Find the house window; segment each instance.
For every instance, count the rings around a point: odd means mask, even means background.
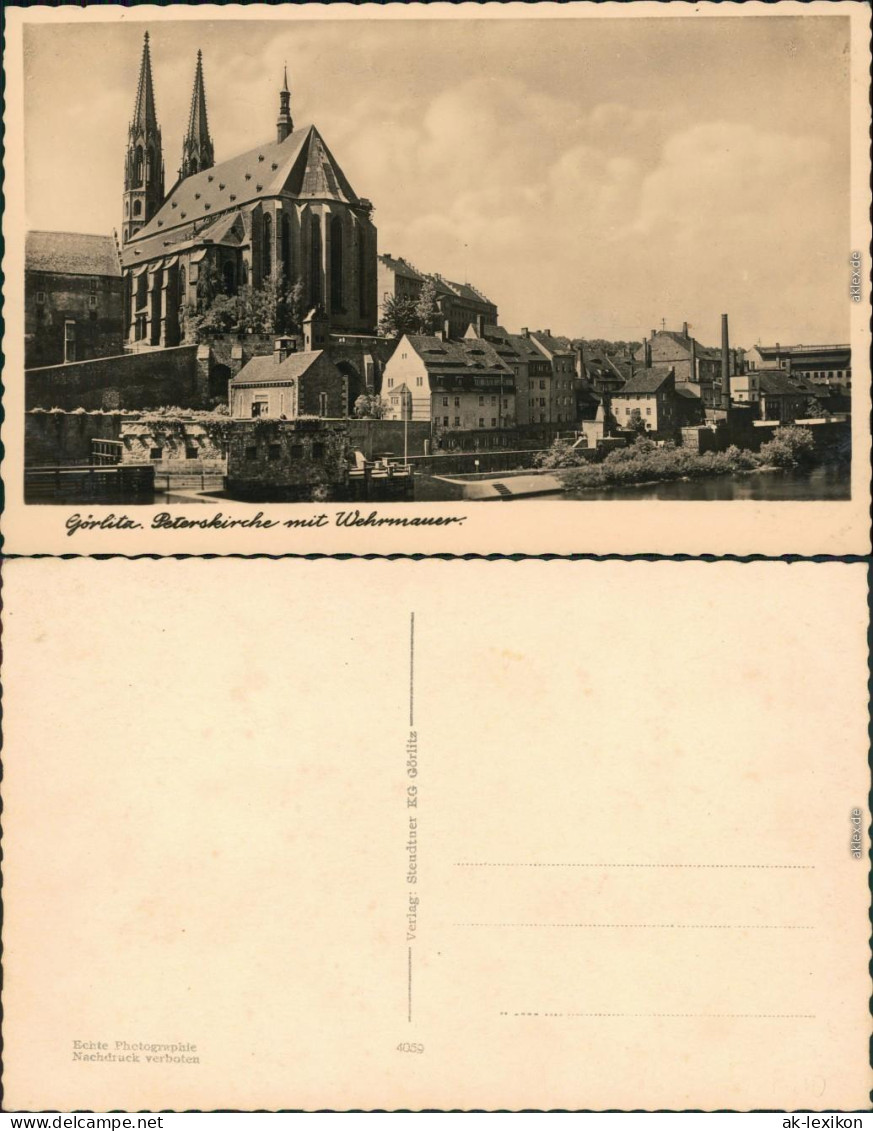
[[[97,308],[97,294],[89,294],[89,308]]]
[[[448,405],[448,398],[443,396],[442,401],[442,405],[445,407],[449,406]]]
[[[491,418],[491,426],[492,428],[497,426],[497,419],[495,418]]]
[[[491,399],[491,404],[494,405],[498,402],[496,396],[492,396]]]
[[[325,449],[323,443],[317,442],[312,445],[312,458],[316,460],[320,460],[324,458],[324,453]]]
[[[46,293],[43,291],[38,291],[36,295],[36,301],[38,305],[44,305],[46,301]]]
[[[256,460],[257,456],[257,446],[249,446],[245,448],[245,461],[252,461]]]
[[[449,424],[449,417],[444,415],[443,420],[443,426],[448,428]]]
[[[303,456],[303,447],[301,443],[291,444],[290,455],[292,459],[301,459]]]
[[[423,385],[423,378],[421,377],[417,377],[416,380],[416,385],[420,387]]]
[[[277,443],[268,445],[268,460],[273,461],[278,461],[281,457],[281,445]]]
[[[454,427],[460,427],[460,417],[455,415],[454,420]]]
[[[163,447],[154,447],[150,449],[150,460],[154,460],[159,461],[163,458]]]
[[[455,396],[454,401],[454,406],[459,408],[460,404],[460,398]]]
[[[198,459],[200,455],[199,448],[195,446],[188,445],[186,448],[186,459]]]
[[[393,388],[394,383],[394,379],[393,378],[389,378],[387,382],[388,389],[389,388]]]
[[[540,390],[544,390],[546,386],[544,380],[540,380],[539,385]]]
[[[646,415],[651,415],[651,407],[649,406],[650,407],[646,407]]]
[[[67,320],[65,324],[64,349],[64,362],[76,361],[76,326],[74,320]]]
[[[480,428],[484,428],[485,424],[484,418],[480,417],[479,416],[478,425]]]
[[[267,396],[258,396],[252,401],[251,412],[252,417],[259,417],[268,415],[269,404]]]
[[[328,396],[326,392],[321,392],[319,395],[319,416],[327,416],[328,402]]]

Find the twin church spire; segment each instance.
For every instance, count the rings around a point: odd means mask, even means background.
[[[164,164],[160,131],[156,115],[148,31],[144,40],[134,112],[130,125],[125,167],[122,237],[124,244],[154,216],[164,202]],[[213,167],[215,162],[213,143],[209,133],[202,56],[202,51],[198,50],[187,131],[183,141],[179,180]],[[277,136],[282,142],[293,130],[286,65],[280,99]]]
[[[206,101],[202,62],[202,51],[198,50],[188,127],[183,143],[182,162],[179,173],[181,179],[214,166],[214,154],[213,145],[208,129]]]

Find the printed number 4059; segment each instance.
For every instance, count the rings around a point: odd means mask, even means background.
[[[408,1053],[413,1053],[420,1054],[424,1052],[424,1045],[420,1043],[408,1042],[401,1042],[397,1047],[397,1051]]]

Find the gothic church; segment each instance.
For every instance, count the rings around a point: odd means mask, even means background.
[[[208,126],[202,55],[198,52],[189,120],[177,181],[165,195],[165,173],[160,130],[156,117],[148,32],[146,36],[125,162],[121,259],[124,279],[127,340],[133,348],[177,345],[181,338],[180,309],[197,301],[197,284],[202,271],[209,269],[230,294],[242,286],[261,287],[268,279],[303,284],[307,309],[317,309],[333,332],[373,333],[377,320],[377,235],[370,202],[357,196],[314,125],[294,129],[286,71],[279,99],[276,139],[217,165]]]

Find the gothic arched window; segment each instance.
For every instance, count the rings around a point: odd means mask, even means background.
[[[366,244],[366,231],[359,225],[357,229],[358,275],[358,303],[360,316],[365,316],[367,312],[367,286],[366,269],[367,265]]]
[[[235,274],[235,270],[233,262],[229,261],[224,264],[223,271],[224,291],[229,295],[236,293]]]
[[[141,146],[137,146],[134,157],[134,164],[133,183],[135,187],[143,185],[143,151]]]
[[[187,303],[187,278],[185,266],[183,264],[179,269],[179,287],[180,303]]]
[[[262,274],[265,279],[272,275],[272,218],[268,212],[263,219],[263,247]]]
[[[137,217],[141,215],[142,211],[142,204],[140,200],[135,200],[133,206],[133,215]]]
[[[322,246],[320,216],[312,215],[310,223],[310,302],[313,307],[323,304],[322,279]]]
[[[283,271],[286,279],[290,279],[291,275],[291,244],[290,221],[288,214],[283,211],[281,219],[281,250],[283,265]]]
[[[340,216],[334,216],[331,221],[330,228],[330,236],[331,244],[330,248],[331,278],[331,308],[335,311],[341,311],[343,304],[343,268],[344,264],[343,247],[343,233],[342,220]]]

